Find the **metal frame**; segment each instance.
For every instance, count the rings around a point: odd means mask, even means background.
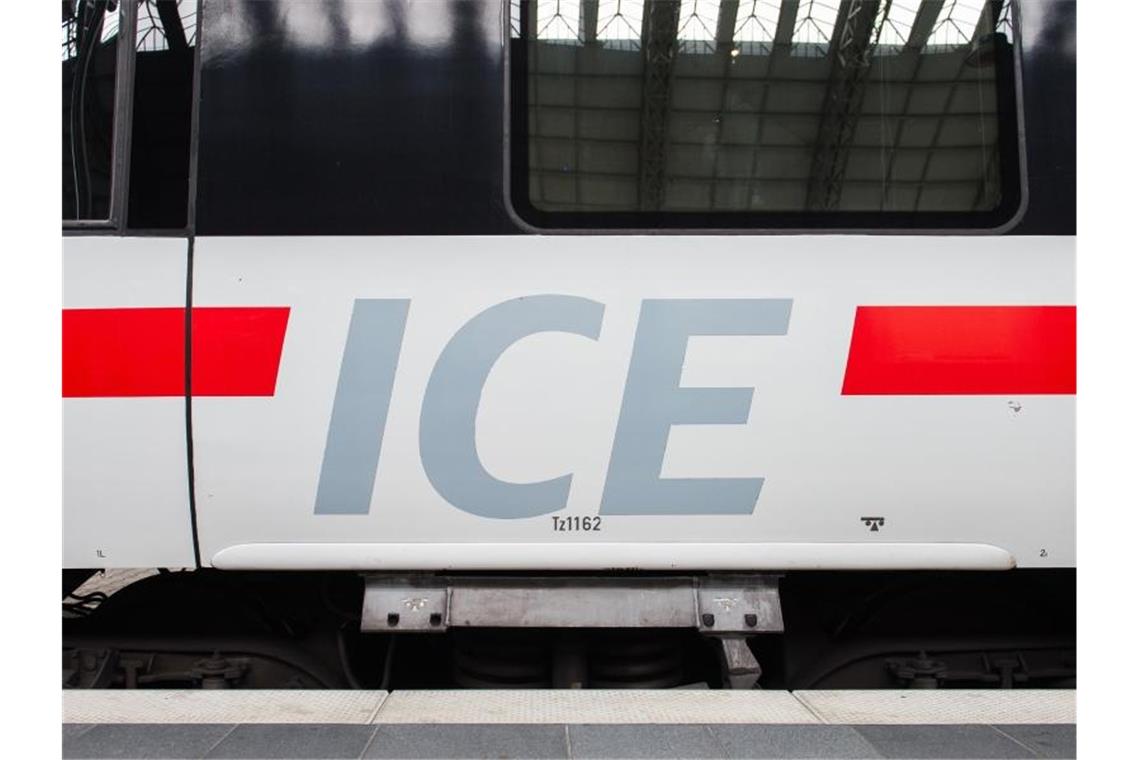
[[[678,35],[680,0],[659,0],[646,5],[643,18],[643,82],[640,130],[640,166],[638,174],[638,205],[641,210],[659,211],[664,206],[667,151],[668,146],[667,133],[668,114],[671,102],[674,61],[679,44]]]
[[[776,575],[767,574],[744,575],[599,577],[499,577],[408,575],[366,575],[360,630],[367,632],[408,633],[442,632],[452,627],[563,628],[695,628],[705,635],[736,637],[784,630]]]
[[[190,141],[189,154],[187,212],[187,228],[178,232],[179,236],[186,234],[192,241],[196,228],[196,218],[198,175],[198,159],[200,124],[201,77],[203,18],[203,0],[196,0],[196,15],[198,26],[195,38],[193,68]],[[192,269],[192,254],[189,262]],[[190,272],[188,270],[188,286]]]
[[[849,0],[839,10],[835,42],[832,46],[832,67],[808,183],[806,206],[811,211],[835,210],[841,197],[848,161],[857,124],[862,111],[867,82],[870,72],[872,51],[877,45],[886,13],[879,15],[881,3],[888,12],[892,0]],[[884,184],[890,179],[884,175]]]
[[[112,130],[111,187],[108,219],[84,219],[62,220],[63,231],[106,231],[119,232],[125,228],[129,187],[131,140],[131,118],[133,111],[135,61],[135,41],[137,30],[137,3],[120,0],[118,8],[119,22],[116,56],[115,101]]]

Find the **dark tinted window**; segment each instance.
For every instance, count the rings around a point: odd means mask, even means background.
[[[132,0],[125,4],[108,0],[63,0],[63,219],[115,229],[181,229],[187,226],[193,84],[198,0]]]
[[[1013,16],[1008,2],[974,0],[523,0],[512,21],[513,201],[526,220],[551,227],[742,226],[993,227],[1009,219],[1018,204],[1017,129],[1013,75]]]
[[[63,4],[62,27],[63,37],[62,60],[63,138],[62,216],[66,220],[101,220],[110,219],[118,38],[118,11],[110,9],[107,0],[73,2],[65,0]]]
[[[184,227],[187,222],[192,114],[194,47],[197,41],[197,0],[147,0],[140,8],[136,46],[132,122],[128,227],[136,229],[164,229]]]

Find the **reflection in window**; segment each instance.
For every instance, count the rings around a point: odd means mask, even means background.
[[[1000,11],[996,31],[1005,35],[1006,39],[1012,41],[1012,4],[1011,0],[1005,0]]]
[[[734,41],[743,54],[768,54],[771,50],[771,45],[774,41],[779,22],[780,10],[779,0],[742,0],[738,7],[734,28]]]
[[[106,42],[117,35],[119,24],[119,14],[110,9],[104,20],[104,25],[101,37],[101,42]]]
[[[143,0],[139,5],[139,12],[136,34],[136,50],[143,51],[163,50],[168,48],[167,33],[163,18],[169,23],[176,18],[178,26],[188,45],[192,46],[196,43],[198,0]],[[76,51],[74,44],[75,30],[74,16],[65,16],[63,26],[63,60],[76,56]],[[100,38],[100,43],[107,43],[119,34],[119,12],[111,11],[105,13]],[[65,1],[65,6],[74,7],[75,3]]]
[[[63,218],[141,229],[178,229],[186,227],[187,212],[194,47],[197,35],[197,0],[130,0],[113,3],[106,0],[64,0],[63,5]],[[121,13],[135,13],[134,80],[118,81],[118,65]],[[127,104],[119,95],[129,95],[129,118],[119,119],[116,108]],[[130,155],[115,155],[123,147],[129,134]],[[129,187],[129,197],[115,189]]]
[[[821,57],[827,55],[830,43],[835,27],[838,14],[838,2],[824,2],[820,0],[802,0],[798,6],[792,39],[793,50],[800,55]]]
[[[579,0],[537,0],[537,39],[544,40],[573,43],[581,40],[579,31],[580,25],[581,4]]]
[[[78,53],[77,40],[80,22],[75,10],[76,3],[65,0],[63,20],[61,28],[63,40],[63,61],[75,57]],[[118,14],[113,12],[106,12],[103,17],[102,28],[99,36],[101,43],[105,43],[118,34]]]
[[[117,29],[117,11],[110,10],[108,0],[77,0],[63,3],[62,27],[64,36],[62,69],[63,133],[62,217],[66,220],[107,220],[111,214],[111,202],[117,55],[117,34],[107,35],[108,24]]]
[[[640,45],[644,0],[600,0],[598,6],[597,29],[596,38],[606,46],[619,49],[638,50]]]
[[[892,0],[888,3],[884,0],[880,5],[876,22],[879,31],[878,43],[874,52],[880,55],[895,53],[899,52],[907,43],[911,34],[917,14],[918,0]]]
[[[945,0],[927,42],[927,46],[933,48],[947,48],[966,45],[972,41],[979,24],[985,4],[984,0]]]
[[[525,78],[525,121],[515,133],[526,143],[526,197],[532,208],[548,213],[665,212],[986,212],[1003,203],[1002,184],[1016,155],[999,154],[999,137],[1017,133],[999,122],[998,71],[1011,72],[1012,53],[1005,36],[973,32],[998,29],[997,2],[967,16],[962,0],[937,7],[928,0],[897,0],[875,7],[874,26],[852,61],[879,53],[870,67],[837,65],[838,0],[744,0],[731,7],[733,44],[716,44],[718,28],[729,29],[719,2],[680,1],[648,39],[642,3],[598,2],[597,41],[568,46],[536,35],[536,22],[552,23],[552,3],[523,1],[524,13],[531,13],[524,65],[513,73]],[[946,46],[925,44],[939,26],[960,26],[973,44]],[[641,35],[639,46],[608,46],[620,36],[613,28],[626,20],[622,36]]]
[[[169,49],[168,34],[180,35],[182,39],[178,40],[176,44],[194,45],[197,31],[197,0],[148,0],[140,6],[136,39],[136,49],[140,51],[157,51]],[[167,31],[167,24],[172,28]]]
[[[700,53],[712,52],[715,48],[715,43],[719,5],[719,0],[682,0],[681,5],[677,37],[681,41],[680,49],[685,52]]]
[[[128,214],[128,227],[166,229],[185,227],[189,186],[189,159],[194,49],[197,39],[197,0],[147,0],[139,5],[137,21]]]
[[[509,8],[510,10],[510,32],[512,38],[517,39],[522,36],[521,25],[521,0],[510,0]]]

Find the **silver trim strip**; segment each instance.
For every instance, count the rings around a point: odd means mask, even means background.
[[[607,542],[571,544],[543,543],[250,543],[227,546],[213,553],[210,564],[220,569],[271,570],[322,570],[439,571],[468,570],[525,571],[541,566],[545,570],[682,570],[727,571],[939,569],[943,570],[1004,570],[1016,567],[1016,560],[1008,551],[994,545],[975,543],[674,543],[670,542],[642,543]],[[614,567],[618,557],[622,567]]]

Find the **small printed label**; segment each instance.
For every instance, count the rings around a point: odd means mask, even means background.
[[[554,532],[589,531],[601,531],[602,519],[600,516],[570,516],[564,517],[552,516],[552,524]]]

